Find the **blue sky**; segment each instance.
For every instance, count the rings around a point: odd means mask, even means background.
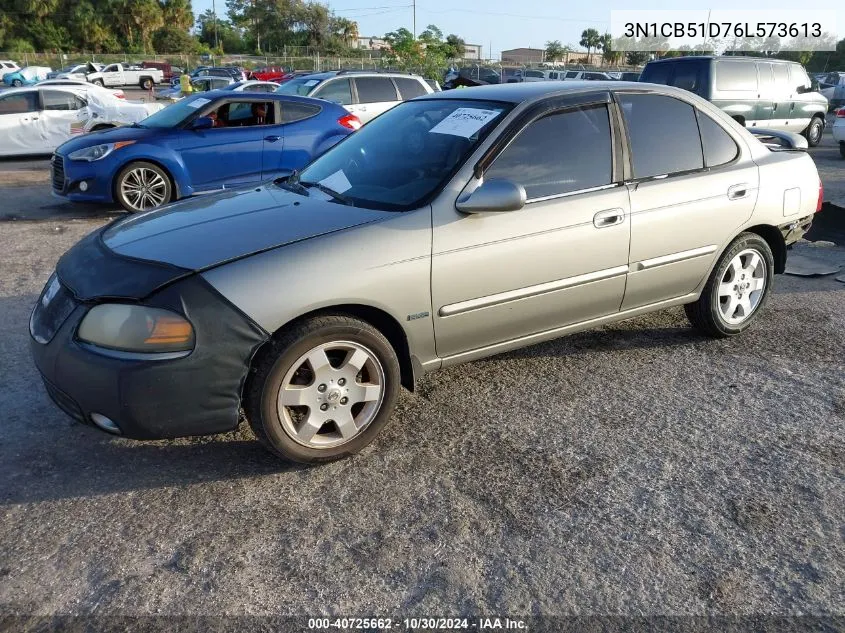
[[[429,24],[436,24],[445,34],[456,33],[470,43],[483,45],[483,57],[492,57],[489,53],[492,44],[493,57],[498,57],[500,50],[521,47],[543,48],[547,40],[558,39],[577,48],[581,32],[587,28],[595,28],[601,32],[609,30],[611,9],[674,9],[705,8],[678,0],[640,0],[633,4],[620,1],[596,0],[564,3],[553,3],[546,0],[466,0],[460,3],[453,0],[417,0],[416,22],[418,34]],[[378,36],[401,27],[412,29],[411,0],[330,0],[326,3],[339,15],[358,21],[360,34],[367,36]],[[740,9],[759,9],[764,20],[766,8],[799,9],[794,3],[759,0],[744,0],[739,4],[734,0],[718,0],[707,4],[706,8]],[[212,6],[212,0],[192,0],[195,12],[200,13]],[[818,2],[812,8],[827,9],[836,8],[829,2]],[[225,14],[225,0],[216,0],[218,13]],[[841,10],[838,17],[838,24],[845,26]]]

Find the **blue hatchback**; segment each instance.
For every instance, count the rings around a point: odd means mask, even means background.
[[[263,93],[236,93],[218,90],[188,97],[131,126],[91,133],[68,141],[57,149],[52,160],[52,186],[55,194],[73,201],[116,202],[131,212],[147,210],[191,195],[250,184],[287,175],[300,168],[361,126],[359,120],[341,106],[323,100]]]

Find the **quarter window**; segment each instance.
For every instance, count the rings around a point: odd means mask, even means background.
[[[393,83],[389,78],[373,77],[355,78],[359,103],[369,103],[392,102],[397,101],[397,94]]]
[[[352,105],[352,100],[350,83],[348,79],[340,79],[327,82],[316,92],[312,96],[343,105]]]
[[[427,92],[419,80],[398,77],[393,79],[399,91],[402,100],[408,100],[428,93]]]
[[[627,123],[632,152],[634,178],[643,178],[704,168],[700,137],[694,107],[684,102],[667,96],[645,94],[618,94]]]
[[[703,150],[705,166],[710,167],[718,166],[732,161],[737,155],[739,150],[733,139],[718,123],[702,112],[698,110],[698,118],[699,128]]]
[[[307,119],[320,113],[321,108],[316,106],[284,102],[280,102],[281,110],[281,123],[291,123]]]
[[[606,185],[612,183],[612,150],[610,126],[607,107],[601,105],[568,110],[548,115],[530,124],[505,148],[485,174],[485,180],[497,178],[508,179],[524,186],[529,200]]]

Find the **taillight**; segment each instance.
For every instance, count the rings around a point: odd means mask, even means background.
[[[845,118],[845,107],[842,107],[835,110],[835,114],[837,118]]]
[[[823,182],[819,178],[819,190],[816,210],[816,214],[822,210],[824,189],[823,189]]]
[[[342,126],[348,129],[355,131],[361,128],[362,124],[358,117],[350,113],[338,119],[338,123]]]

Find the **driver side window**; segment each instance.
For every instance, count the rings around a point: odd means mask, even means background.
[[[524,186],[529,200],[562,194],[612,184],[612,147],[609,117],[607,105],[596,105],[559,111],[542,117],[528,125],[499,155],[484,175],[485,180],[497,178],[507,179]]]

